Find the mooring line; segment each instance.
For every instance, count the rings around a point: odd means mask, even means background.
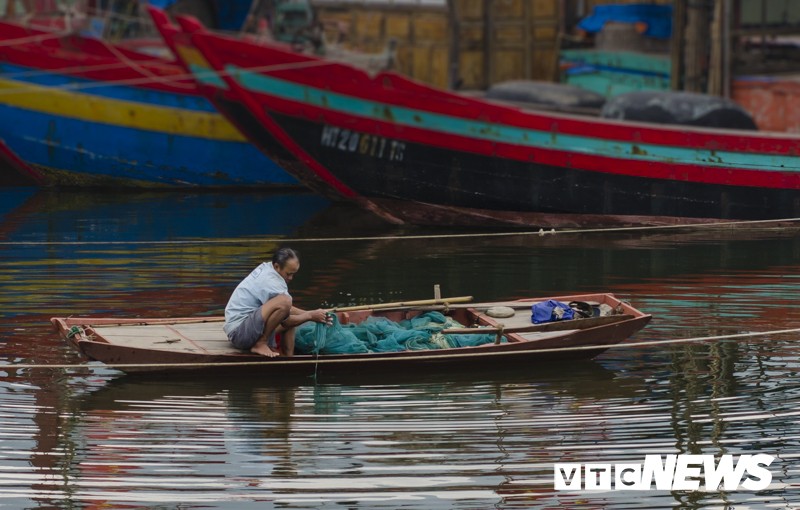
[[[288,243],[344,242],[359,241],[448,239],[464,238],[530,236],[547,236],[577,234],[595,234],[646,231],[694,229],[727,229],[734,230],[736,227],[780,223],[800,223],[800,218],[785,218],[781,219],[686,224],[682,225],[663,225],[624,227],[612,227],[593,229],[577,229],[525,231],[484,232],[472,233],[444,234],[425,234],[370,236],[293,238],[289,237],[230,238],[147,241],[0,241],[0,246],[66,246],[79,245],[83,246],[114,245],[190,245]],[[789,227],[779,227],[771,230],[783,230]]]
[[[70,74],[74,70],[94,70],[91,65],[83,68],[69,67],[62,68],[67,76],[83,80],[79,82],[56,85],[39,85],[22,81],[18,87],[0,90],[0,96],[4,96],[30,93],[41,94],[51,91],[76,91],[123,86],[131,86],[173,82],[177,88],[186,88],[181,82],[196,80],[196,74],[182,70],[175,74],[155,78],[145,75],[138,77],[112,81],[87,78]],[[216,75],[220,77],[235,76],[242,71],[257,73],[268,73],[272,72],[328,66],[339,63],[331,60],[311,61],[264,65],[228,71],[210,69],[206,71],[198,71],[202,75]],[[51,69],[44,71],[24,71],[14,74],[2,75],[6,79],[17,77],[28,78],[57,74],[60,69]],[[152,62],[142,62],[139,66],[143,67],[148,66],[154,68],[166,68],[170,63]],[[109,64],[102,64],[95,67],[102,70]]]
[[[24,369],[70,369],[93,368],[113,368],[122,369],[131,368],[190,368],[235,367],[258,366],[276,363],[282,365],[303,365],[311,363],[308,359],[272,358],[276,361],[213,362],[187,363],[176,363],[100,364],[95,365],[85,364],[4,364],[0,365],[0,371]],[[632,342],[609,345],[595,345],[540,349],[528,353],[545,354],[604,349],[604,350],[674,345],[779,335],[793,333],[800,333],[800,328],[734,334],[655,341]],[[471,348],[463,353],[458,353],[451,355],[460,359],[478,357],[498,357],[519,355],[520,351],[472,352]],[[314,361],[320,365],[331,365],[356,362],[363,363],[369,363],[376,360],[364,357],[364,359],[332,359],[320,358]],[[395,358],[400,362],[404,359],[425,360],[434,359],[442,361],[442,355],[424,355],[411,358]]]
[[[72,32],[63,30],[53,32],[38,34],[1,41],[0,42],[0,46],[4,47],[7,46],[16,46],[29,43],[35,43],[42,42],[53,39],[57,39],[65,36],[69,36]]]

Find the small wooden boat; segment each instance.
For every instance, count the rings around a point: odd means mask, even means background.
[[[542,361],[593,358],[611,346],[620,343],[644,327],[652,318],[608,293],[519,300],[501,303],[449,304],[448,299],[433,301],[439,304],[429,305],[412,302],[390,307],[376,306],[334,310],[341,324],[358,324],[370,317],[385,317],[393,321],[409,319],[427,311],[436,310],[469,327],[443,330],[443,334],[493,334],[505,341],[469,347],[391,352],[374,352],[359,354],[311,355],[269,358],[237,350],[230,345],[222,329],[223,318],[157,318],[153,319],[85,318],[52,318],[52,323],[66,340],[88,358],[127,372],[181,372],[195,370],[234,371],[238,374],[245,370],[271,375],[301,375],[400,371],[431,367],[438,369],[508,367]],[[606,312],[602,315],[538,324],[531,323],[531,305],[551,299],[566,303],[575,302],[590,303]],[[505,318],[494,318],[486,312],[498,305],[513,310],[513,315]]]

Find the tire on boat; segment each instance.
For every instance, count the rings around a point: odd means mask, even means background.
[[[758,130],[757,126],[751,115],[743,108],[732,100],[704,94],[683,92],[661,91],[638,91],[619,95],[609,99],[601,109],[601,117],[615,119],[664,124],[673,124],[746,130]]]
[[[555,109],[570,109],[574,108],[599,109],[603,106],[605,99],[602,95],[568,84],[526,80],[513,80],[494,84],[486,91],[485,98],[491,99],[543,106]]]

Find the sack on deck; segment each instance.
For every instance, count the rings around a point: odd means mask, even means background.
[[[548,301],[536,303],[532,307],[532,312],[531,321],[535,324],[565,320],[570,320],[574,318],[574,311],[569,305],[555,300],[548,300]]]

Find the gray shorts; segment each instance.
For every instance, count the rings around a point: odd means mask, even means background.
[[[264,331],[265,324],[259,307],[253,310],[242,323],[228,335],[229,340],[234,347],[241,350],[250,350],[255,344]],[[272,349],[277,349],[274,332],[270,337],[268,344]]]

